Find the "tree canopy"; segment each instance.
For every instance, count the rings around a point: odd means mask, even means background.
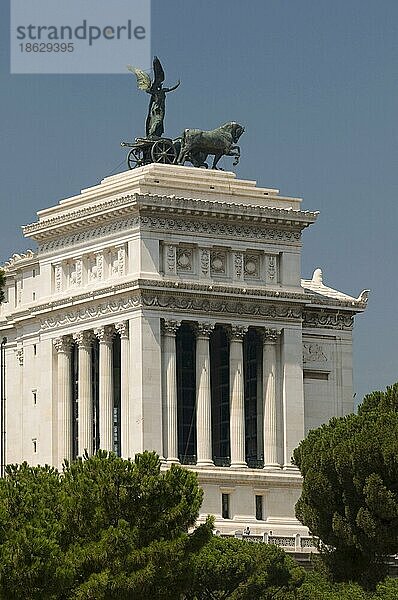
[[[199,487],[194,473],[175,465],[162,473],[159,459],[155,454],[146,452],[137,456],[134,462],[101,452],[95,456],[66,465],[63,475],[51,467],[9,466],[6,470],[6,477],[0,481],[0,598],[11,600],[114,599],[123,600],[133,598],[140,600],[155,598],[167,600],[177,598],[188,587],[193,557],[211,537],[212,519],[188,534],[198,515],[203,493]]]
[[[365,397],[357,415],[353,414],[340,418],[334,418],[327,424],[309,433],[307,437],[294,452],[294,462],[300,469],[303,476],[303,487],[301,496],[296,506],[296,516],[321,542],[320,547],[323,559],[334,579],[360,581],[363,585],[371,587],[384,577],[387,556],[398,553],[398,383],[383,392],[375,392]]]
[[[249,600],[253,599],[260,600],[284,598],[288,591],[297,589],[301,584],[304,578],[304,572],[284,551],[274,545],[252,543],[232,538],[225,538],[213,537],[209,543],[203,547],[193,562],[193,577],[190,590],[186,596],[187,600]]]

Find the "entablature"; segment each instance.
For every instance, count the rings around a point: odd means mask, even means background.
[[[123,196],[104,200],[95,204],[81,208],[69,208],[60,214],[39,218],[38,222],[24,226],[23,231],[24,235],[40,243],[46,240],[69,234],[78,229],[92,229],[127,216],[139,215],[144,218],[139,223],[146,226],[151,222],[143,220],[147,214],[149,219],[154,214],[158,219],[180,217],[193,218],[197,221],[208,223],[214,221],[240,224],[245,223],[252,223],[259,227],[267,227],[280,228],[299,232],[316,220],[318,213],[287,208],[266,207],[188,198],[180,198],[173,196],[161,196],[151,195],[130,194]]]

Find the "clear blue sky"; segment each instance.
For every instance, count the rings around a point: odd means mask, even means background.
[[[364,287],[372,289],[367,313],[357,318],[354,338],[355,390],[359,399],[368,391],[382,388],[398,380],[397,257],[398,136],[397,132],[398,2],[394,0],[198,0],[152,0],[152,52],[161,56],[170,85],[180,76],[183,84],[169,99],[165,133],[175,138],[185,127],[211,128],[229,119],[243,123],[247,130],[241,140],[243,157],[237,169],[238,177],[256,179],[261,186],[279,188],[283,194],[304,197],[304,209],[321,210],[319,221],[304,233],[303,276],[309,278],[315,267],[322,266],[326,284],[356,296]],[[0,11],[1,44],[0,67],[0,110],[2,126],[0,145],[1,232],[0,241],[0,261],[29,245],[21,236],[19,226],[34,220],[36,211],[97,182],[112,171],[125,156],[119,141],[143,134],[147,97],[137,91],[132,75],[29,76],[9,75],[9,13],[3,1]],[[126,56],[126,64],[134,61],[134,57]]]

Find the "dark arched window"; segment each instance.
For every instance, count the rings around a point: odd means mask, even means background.
[[[229,341],[224,328],[220,326],[216,326],[210,338],[211,389],[212,413],[212,436],[213,458],[216,465],[225,466],[229,464],[230,458],[230,410],[229,405],[230,401],[229,360]]]
[[[180,462],[184,464],[192,464],[196,462],[196,338],[191,326],[187,323],[182,323],[176,334],[176,355],[177,389],[178,431],[178,450]]]

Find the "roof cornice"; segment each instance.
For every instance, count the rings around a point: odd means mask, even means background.
[[[87,229],[119,218],[133,213],[144,214],[149,213],[154,214],[187,216],[205,219],[213,219],[243,222],[253,222],[266,225],[277,224],[281,227],[292,228],[300,231],[315,221],[319,213],[288,208],[267,207],[230,202],[224,202],[172,196],[160,196],[149,194],[129,194],[101,201],[91,205],[80,208],[65,208],[65,211],[54,216],[40,218],[38,222],[26,225],[22,228],[25,236],[38,241],[59,236],[82,228]]]

